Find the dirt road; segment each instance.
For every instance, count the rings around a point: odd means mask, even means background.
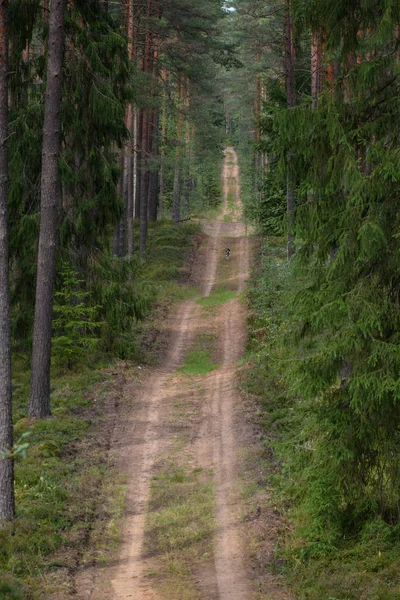
[[[78,586],[77,598],[96,600],[182,600],[253,600],[264,597],[257,591],[252,571],[249,566],[241,531],[242,502],[238,474],[238,456],[241,442],[237,423],[240,419],[236,375],[237,363],[243,354],[245,341],[245,309],[239,295],[243,291],[249,272],[251,245],[246,226],[241,221],[240,189],[237,157],[233,148],[227,148],[224,166],[224,204],[217,221],[206,221],[202,224],[206,239],[195,271],[202,298],[183,303],[165,326],[172,332],[169,353],[161,367],[153,371],[139,391],[127,384],[124,395],[133,403],[132,413],[115,432],[113,447],[114,461],[127,476],[127,498],[120,553],[116,563],[86,575],[85,583]],[[156,550],[151,552],[151,522],[152,482],[161,465],[172,460],[184,468],[189,465],[193,472],[199,472],[212,490],[213,533],[208,552],[203,552],[202,561],[186,556],[185,572],[197,573],[191,584],[186,578],[178,589],[178,579],[170,579],[169,588],[152,576],[161,567]],[[203,376],[186,377],[179,368],[199,340],[210,342],[215,367]],[[284,598],[272,585],[269,598]],[[226,261],[225,250],[229,246],[232,260]],[[209,298],[210,306],[203,300]]]

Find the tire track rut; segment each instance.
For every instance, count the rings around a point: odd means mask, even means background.
[[[201,307],[193,300],[182,304],[168,324],[173,334],[169,352],[161,367],[153,370],[139,391],[128,382],[123,396],[133,404],[132,413],[115,431],[111,454],[118,469],[127,474],[126,512],[122,532],[122,541],[119,556],[115,563],[95,572],[93,586],[75,597],[81,600],[160,600],[146,575],[150,567],[144,554],[145,535],[154,466],[157,460],[168,452],[174,437],[168,426],[168,417],[172,402],[182,391],[182,386],[175,374],[197,333],[211,326],[208,317],[203,315]],[[235,435],[235,406],[237,402],[235,366],[244,352],[245,332],[245,312],[238,297],[222,306],[215,319],[215,329],[220,350],[220,367],[205,379],[205,390],[201,405],[201,420],[194,424],[193,447],[195,460],[198,465],[215,473],[215,490],[217,530],[215,535],[214,572],[207,592],[203,591],[204,600],[253,600],[255,596],[251,579],[245,567],[239,525],[240,500],[237,488],[238,474],[237,458],[238,444]],[[209,237],[205,252],[201,290],[202,296],[209,296],[218,281],[218,267],[228,239],[234,250],[232,267],[235,271],[232,281],[238,293],[242,292],[248,275],[250,259],[250,246],[245,225],[241,221],[240,192],[237,157],[233,148],[227,148],[223,172],[224,188],[224,202],[221,217],[216,221],[202,222],[203,232]],[[224,221],[224,217],[229,214],[231,222]],[[233,205],[227,199],[234,197]]]

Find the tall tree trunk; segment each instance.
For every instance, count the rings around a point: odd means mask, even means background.
[[[158,163],[156,168],[154,164],[149,176],[150,180],[149,183],[148,206],[149,211],[148,212],[150,221],[154,222],[157,220],[158,204],[158,192],[159,176]],[[159,135],[158,127],[159,125],[159,118],[157,109],[153,114],[151,130],[151,156],[154,162],[157,158],[158,153]]]
[[[131,103],[126,106],[124,122],[126,129],[129,133],[128,141],[122,151],[121,190],[121,194],[124,204],[124,215],[121,220],[119,226],[119,232],[118,255],[122,257],[126,256],[129,243],[128,240],[128,232],[133,233],[133,226],[130,227],[129,220],[133,183],[131,163],[132,157],[132,149],[131,144],[132,128],[133,108]],[[133,60],[133,48],[134,42],[133,35],[134,23],[133,0],[121,0],[121,7],[124,16],[123,29],[128,39],[127,52],[129,60]],[[133,247],[133,239],[132,241],[132,249]]]
[[[133,254],[133,192],[134,183],[133,172],[133,146],[134,124],[134,112],[132,102],[127,106],[126,115],[126,127],[129,132],[129,143],[126,149],[124,169],[125,171],[125,184],[124,188],[125,196],[125,210],[126,232],[126,244],[125,246],[126,252],[130,258]],[[128,59],[133,62],[135,54],[135,0],[129,0],[126,9],[127,32],[128,42]]]
[[[175,157],[174,180],[172,214],[172,220],[175,222],[179,222],[180,218],[181,205],[180,198],[181,187],[180,183],[181,175],[181,152],[182,140],[183,118],[184,84],[182,80],[180,87],[179,95],[180,103],[179,113],[177,125],[177,139],[176,141],[177,145]]]
[[[148,220],[148,207],[147,203],[148,197],[148,172],[147,168],[148,120],[148,112],[143,109],[142,135],[141,156],[140,190],[140,230],[139,249],[142,256],[144,256],[146,252],[147,244]]]
[[[51,5],[49,29],[49,42],[42,153],[41,200],[39,243],[32,360],[31,389],[29,407],[30,418],[42,418],[50,415],[50,374],[53,300],[55,275],[58,215],[60,204],[59,158],[60,152],[60,116],[62,85],[62,74],[65,38],[64,22],[65,16],[66,0],[53,0]]]
[[[132,257],[134,248],[134,229],[133,225],[134,213],[134,157],[133,159],[134,151],[134,116],[133,107],[131,104],[130,109],[131,114],[129,119],[130,135],[130,141],[128,153],[129,158],[127,165],[127,196],[126,211],[127,233],[127,253],[129,257]]]
[[[158,162],[156,161],[158,153],[159,137],[159,114],[156,107],[151,113],[151,121],[149,125],[149,153],[152,160],[151,170],[149,172],[148,203],[148,216],[150,220],[154,222],[157,220],[158,202],[158,191],[159,169]],[[150,94],[154,97],[157,93],[156,91],[158,76],[159,40],[158,36],[153,36],[152,51],[152,65],[153,83]],[[161,7],[157,12],[158,19],[161,17]]]
[[[256,91],[255,114],[255,122],[254,141],[258,144],[260,140],[260,127],[261,105],[261,83],[260,62],[261,57],[259,52],[257,52],[256,59],[257,70],[256,79]],[[258,153],[258,148],[256,148],[256,153]]]
[[[160,178],[159,205],[159,211],[162,215],[164,208],[165,186],[165,166],[166,152],[165,148],[166,140],[166,130],[167,108],[167,71],[165,67],[164,67],[161,75],[163,84],[162,99],[161,124],[161,155]]]
[[[134,108],[133,123],[133,159],[132,163],[133,175],[132,173],[133,179],[133,190],[132,205],[132,209],[133,221],[136,217],[135,202],[137,190],[138,181],[137,180],[137,174],[138,154],[137,150],[138,138],[138,111]]]
[[[15,510],[13,460],[11,454],[13,443],[11,366],[10,304],[9,290],[8,229],[7,196],[8,168],[7,148],[8,144],[8,6],[8,0],[0,0],[0,528],[6,523],[13,519]]]
[[[124,210],[123,215],[120,220],[118,228],[118,249],[117,256],[122,257],[126,256],[126,205],[127,201],[126,200],[127,190],[126,185],[127,175],[125,167],[125,158],[128,151],[125,145],[122,150],[121,157],[121,175],[119,187],[120,189],[120,195],[123,200],[124,204]]]
[[[180,218],[180,208],[181,210],[180,203],[180,156],[176,160],[174,172],[173,200],[172,213],[172,220],[175,222],[179,222]]]
[[[320,29],[319,30],[312,32],[311,55],[311,80],[312,102],[312,108],[317,108],[318,104],[319,96],[322,90],[324,81],[323,62],[323,35]]]
[[[140,217],[140,209],[141,187],[141,162],[142,150],[141,146],[142,142],[143,118],[143,109],[139,109],[137,113],[136,134],[136,144],[135,148],[136,164],[135,179],[136,183],[135,187],[134,210],[135,219]]]
[[[140,204],[140,224],[139,247],[142,257],[145,255],[147,246],[148,220],[148,192],[149,174],[148,170],[149,146],[149,125],[150,111],[144,109],[143,114],[141,147]],[[149,19],[152,14],[152,0],[147,0],[146,15],[147,19],[146,28],[146,33],[144,42],[142,66],[143,71],[148,74],[152,73],[153,39],[153,35],[150,26]]]
[[[295,78],[294,65],[295,55],[293,29],[293,21],[291,9],[291,0],[285,0],[285,64],[286,82],[287,104],[288,108],[295,107]],[[289,259],[294,255],[294,231],[295,209],[295,198],[294,183],[292,163],[292,153],[289,153],[287,161],[287,255]]]
[[[134,179],[133,202],[133,211],[134,219],[139,219],[140,215],[140,179],[141,157],[141,139],[142,117],[142,110],[136,108],[134,112],[134,133],[133,152],[134,158],[133,163]],[[134,0],[134,32],[133,55],[133,59],[136,64],[139,53],[139,43],[142,8],[143,0]]]
[[[122,256],[121,242],[124,238],[124,232],[121,232],[124,226],[124,218],[123,216],[115,226],[113,241],[113,252],[114,256]],[[120,154],[119,158],[120,168],[120,177],[118,185],[118,193],[120,198],[124,199],[124,172],[125,148],[123,147]]]
[[[190,87],[188,82],[186,92],[185,106],[186,110],[185,135],[185,161],[184,180],[183,187],[184,209],[188,215],[190,211],[190,201],[191,181],[190,177],[191,167],[191,127],[189,121],[190,95]]]

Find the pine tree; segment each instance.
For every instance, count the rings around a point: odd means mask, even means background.
[[[8,248],[8,227],[7,206],[8,162],[7,152],[8,134],[8,0],[0,0],[0,528],[14,517],[14,487],[13,460],[11,455],[13,443],[12,406],[11,357],[10,315]]]
[[[42,418],[50,415],[50,374],[53,298],[56,262],[57,234],[59,221],[60,199],[59,161],[61,137],[60,130],[60,116],[62,85],[62,75],[65,33],[64,27],[66,0],[53,0],[50,12],[49,41],[43,136],[41,194],[41,214],[36,292],[35,315],[32,358],[31,390],[29,408],[30,418]]]

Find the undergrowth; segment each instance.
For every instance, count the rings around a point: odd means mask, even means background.
[[[185,259],[191,251],[200,226],[192,222],[176,225],[167,220],[149,224],[148,248],[145,263],[137,255],[130,260],[106,256],[101,257],[93,267],[93,280],[91,286],[93,304],[99,306],[103,324],[101,339],[103,351],[113,354],[122,359],[131,358],[146,360],[147,356],[140,356],[143,346],[142,341],[147,329],[141,325],[154,311],[155,306],[169,308],[172,304],[195,295],[195,288],[187,285],[191,267]]]
[[[123,483],[102,454],[103,442],[94,435],[95,430],[101,432],[104,425],[102,412],[104,400],[112,385],[111,375],[105,371],[84,369],[58,377],[53,381],[52,397],[53,417],[40,421],[28,421],[27,416],[27,401],[29,393],[29,375],[18,362],[15,366],[14,388],[15,437],[27,440],[26,457],[17,455],[15,465],[15,487],[17,514],[12,533],[6,530],[0,533],[0,599],[31,600],[41,598],[59,584],[54,581],[56,569],[74,569],[86,547],[88,537],[93,527],[93,520],[98,509],[98,542],[112,549],[116,542],[116,531],[112,525],[122,509],[121,491]],[[101,493],[101,485],[105,475],[114,494]]]
[[[336,500],[337,472],[327,473],[324,457],[328,452],[330,462],[340,450],[339,436],[336,444],[321,449],[316,436],[312,437],[315,415],[318,410],[318,401],[306,402],[292,382],[293,363],[304,360],[304,355],[311,347],[298,347],[289,334],[296,325],[290,308],[297,283],[289,269],[285,257],[284,241],[277,238],[270,238],[267,245],[261,250],[259,264],[254,270],[249,296],[250,313],[249,328],[249,367],[246,371],[245,390],[257,398],[260,405],[260,422],[265,430],[264,444],[274,453],[274,466],[271,470],[269,485],[273,493],[272,500],[293,524],[293,531],[281,539],[278,555],[282,558],[275,563],[292,585],[298,600],[400,600],[400,575],[398,568],[400,557],[400,527],[386,522],[372,510],[361,515],[359,524]]]

